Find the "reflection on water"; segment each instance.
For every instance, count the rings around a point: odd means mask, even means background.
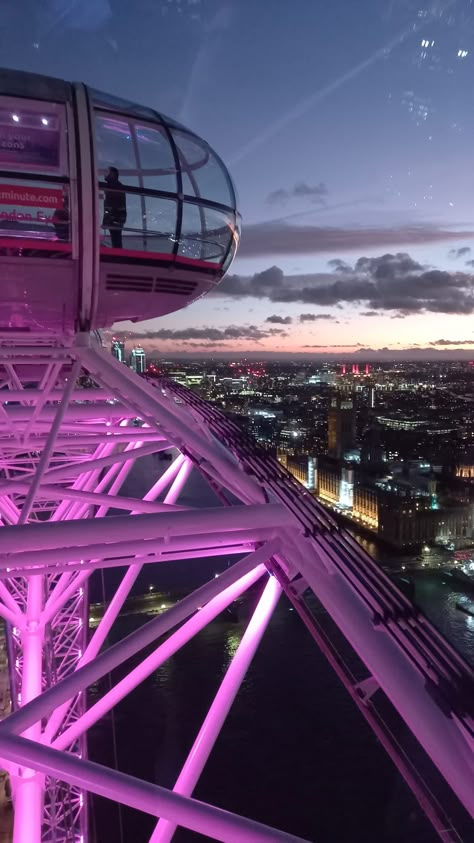
[[[457,603],[470,602],[472,595],[467,595],[462,591],[454,591],[448,580],[444,580],[427,577],[416,578],[415,587],[415,601],[439,630],[470,663],[474,665],[474,619],[457,608]]]
[[[241,633],[237,634],[231,630],[229,630],[226,635],[226,649],[227,661],[224,667],[226,671],[237,650],[241,640]]]

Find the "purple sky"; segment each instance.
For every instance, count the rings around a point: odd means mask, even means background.
[[[317,352],[366,347],[453,349],[451,343],[474,344],[472,323],[474,242],[472,153],[474,137],[474,7],[469,0],[303,0],[275,3],[238,0],[3,0],[0,10],[2,61],[5,66],[81,80],[108,91],[150,105],[184,122],[210,142],[227,162],[237,185],[244,224],[241,251],[220,291],[182,311],[140,327],[151,335],[148,341],[164,352]]]

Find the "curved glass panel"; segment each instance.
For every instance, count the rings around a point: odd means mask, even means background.
[[[148,108],[115,96],[110,95],[92,88],[87,89],[94,105],[105,109],[110,110],[129,113],[130,115],[145,118],[153,121],[157,121],[157,116],[153,110]]]
[[[157,120],[153,123],[138,120],[131,112],[130,117],[103,111],[96,114],[97,162],[100,183],[99,196],[102,203],[102,253],[104,257],[110,248],[159,255],[175,255],[178,207],[182,204],[182,224],[177,253],[179,257],[215,265],[216,269],[230,262],[237,244],[234,207],[235,198],[231,181],[224,166],[206,143],[188,132],[175,129],[173,136],[178,148],[178,160],[167,130]],[[181,174],[184,193],[197,198],[198,202],[182,202],[181,197],[174,199],[158,196],[154,193],[179,194],[178,166]],[[229,213],[208,208],[207,201],[229,206]],[[118,179],[112,175],[106,184],[101,178],[110,167],[118,169]]]
[[[228,270],[235,256],[240,240],[241,233],[240,222],[237,218],[232,232],[232,236],[231,245],[229,251],[225,260],[222,268],[224,273]]]
[[[170,200],[151,196],[145,196],[145,214],[144,227],[146,231],[145,237],[146,241],[146,250],[161,253],[170,254],[173,252],[176,236],[177,212],[177,204],[174,200]]]
[[[234,222],[231,215],[191,203],[184,203],[181,236],[178,251],[179,256],[191,259],[204,261],[217,264],[222,264],[227,254],[233,236]]]
[[[233,207],[235,207],[235,201],[234,194],[230,179],[224,167],[206,143],[195,136],[174,129],[173,137],[178,148],[183,175],[183,191],[189,195],[192,195]]]
[[[147,195],[141,192],[128,192],[124,184],[120,189],[112,190],[108,187],[101,192],[102,208],[101,225],[102,229],[101,246],[106,249],[118,249],[169,255],[173,253],[176,232],[177,212],[177,201]]]
[[[172,149],[167,135],[164,129],[158,126],[154,127],[138,125],[135,128],[140,168],[143,172],[143,186],[152,189],[173,192],[177,192],[176,165]]]
[[[96,114],[96,150],[98,171],[102,174],[111,166],[116,167],[121,175],[127,170],[136,173],[138,168],[132,136],[132,131],[129,121],[116,117],[110,117]]]

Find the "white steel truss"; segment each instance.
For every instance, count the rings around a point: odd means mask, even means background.
[[[473,675],[468,666],[379,569],[371,559],[271,457],[259,451],[221,413],[173,382],[147,383],[102,349],[94,336],[80,335],[48,345],[22,336],[0,342],[0,385],[5,392],[0,408],[0,611],[8,629],[13,714],[0,724],[0,757],[11,778],[14,802],[14,843],[85,843],[88,833],[86,792],[104,795],[160,818],[150,839],[155,843],[169,842],[178,824],[223,841],[290,841],[298,838],[193,800],[192,793],[282,591],[287,596],[420,802],[443,841],[461,840],[459,826],[465,814],[474,814],[474,756]],[[87,761],[86,731],[235,599],[257,581],[263,581],[261,597],[172,792]],[[220,555],[238,559],[217,579],[213,579],[111,648],[103,646],[143,566],[171,560],[207,558]],[[87,635],[87,585],[92,572],[110,566],[124,569],[122,580],[92,636]],[[137,459],[167,450],[173,454],[173,461],[140,498],[120,493]],[[307,603],[308,592],[314,594],[359,657],[361,668],[357,676],[349,672],[331,640],[330,625],[323,628]],[[150,644],[154,649],[86,710],[86,688]],[[191,472],[199,472],[213,491],[216,505],[206,508],[184,505],[182,493]],[[416,759],[411,753],[412,740],[403,745],[404,728],[395,734],[393,717],[386,718],[388,706],[418,741]],[[460,822],[444,805],[445,788],[459,809]],[[420,751],[427,762],[428,773],[420,762]]]

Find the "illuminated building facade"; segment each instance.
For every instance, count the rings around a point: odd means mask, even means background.
[[[372,530],[378,531],[379,519],[379,495],[376,486],[357,484],[354,490],[353,497],[353,517]]]
[[[323,501],[333,505],[338,505],[340,500],[341,490],[341,466],[337,461],[329,459],[320,459],[318,462],[318,483],[317,488],[319,498]]]
[[[111,348],[111,352],[114,357],[120,362],[125,363],[125,343],[119,340],[113,339]]]
[[[353,399],[350,396],[342,395],[338,392],[331,400],[328,416],[328,452],[330,456],[338,459],[342,459],[346,451],[354,448],[356,441],[356,417]]]
[[[457,466],[455,471],[456,477],[466,480],[474,480],[474,463],[467,464],[461,464]]]
[[[138,374],[143,374],[146,369],[146,355],[144,349],[140,347],[137,347],[132,350],[131,357],[131,368]]]
[[[292,457],[282,453],[278,458],[279,462],[287,468],[288,472],[298,480],[306,489],[313,490],[316,488],[317,474],[317,459],[313,456]]]

